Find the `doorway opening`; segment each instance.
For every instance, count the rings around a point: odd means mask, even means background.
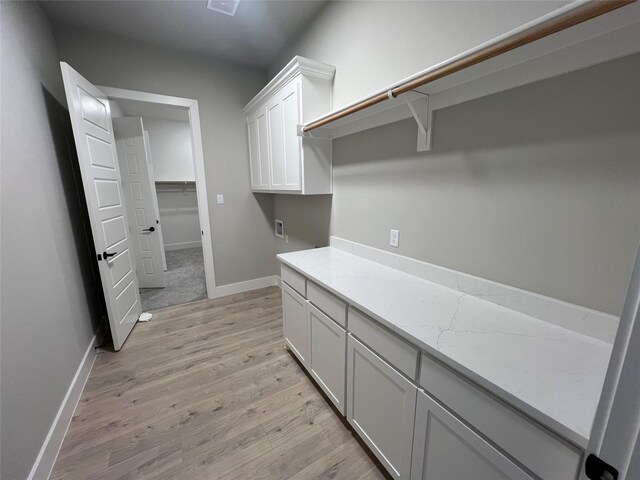
[[[125,206],[127,210],[133,243],[132,248],[135,260],[142,310],[148,311],[207,298],[209,293],[206,256],[211,243],[203,241],[209,213],[201,211],[199,198],[206,197],[206,187],[203,176],[199,176],[194,148],[193,113],[187,106],[175,104],[175,98],[151,95],[156,98],[144,98],[152,94],[99,87],[109,98],[110,107],[122,179]],[[145,159],[132,162],[132,156]]]
[[[122,172],[110,109],[110,100],[129,100],[141,102],[149,107],[161,105],[177,107],[187,111],[190,129],[191,148],[193,157],[195,183],[207,296],[212,298],[216,291],[213,255],[198,104],[197,100],[105,87],[97,87],[66,63],[60,62],[62,76],[78,159],[79,170],[87,205],[87,209],[114,351],[120,350],[143,312],[139,289],[139,277],[145,276],[146,282],[156,282],[157,287],[166,286],[161,244],[156,229],[159,224],[159,209],[151,204],[155,187],[149,174],[150,164],[147,160],[147,146],[144,141],[144,127],[141,117],[121,117],[117,122],[124,139],[121,143]],[[130,216],[135,222],[135,231],[131,227]]]

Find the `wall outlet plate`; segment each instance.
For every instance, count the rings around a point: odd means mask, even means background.
[[[217,204],[220,205],[224,204],[224,198],[223,194],[217,194]]]
[[[276,237],[284,239],[285,238],[284,229],[284,224],[282,220],[276,219],[275,220],[275,224],[274,228],[275,234]]]
[[[399,230],[394,229],[390,229],[390,246],[397,248],[399,247]]]

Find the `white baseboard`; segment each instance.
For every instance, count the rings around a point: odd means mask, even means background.
[[[97,338],[104,335],[100,333],[93,337],[77,370],[48,433],[27,479],[32,480],[48,479],[52,470],[81,396],[90,373],[97,354],[95,348]]]
[[[216,298],[265,287],[279,285],[279,278],[276,274],[272,276],[269,276],[242,282],[219,286],[216,286],[213,293],[209,298]]]
[[[169,244],[165,244],[164,247],[165,251],[177,250],[184,249],[201,247],[203,242],[199,241],[194,241],[192,242],[184,242]]]

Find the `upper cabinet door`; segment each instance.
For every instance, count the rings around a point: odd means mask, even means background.
[[[267,116],[269,127],[269,150],[271,162],[270,163],[271,185],[271,190],[281,190],[285,188],[285,161],[284,148],[285,138],[284,140],[283,108],[280,96],[276,96],[269,101],[267,105]]]
[[[258,113],[256,118],[257,126],[259,161],[260,180],[257,188],[261,190],[270,190],[270,166],[269,143],[269,133],[266,108],[262,108]]]
[[[284,134],[284,184],[283,189],[288,190],[301,190],[302,138],[297,135],[297,129],[299,124],[301,124],[300,97],[300,85],[299,81],[295,81],[284,87],[281,94],[282,103]]]
[[[252,189],[260,189],[260,180],[261,176],[260,171],[260,155],[258,141],[258,130],[257,121],[254,115],[254,117],[248,119],[248,127],[249,149],[250,164],[251,186]]]

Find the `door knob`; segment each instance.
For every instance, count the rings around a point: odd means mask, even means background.
[[[116,253],[118,252],[108,253],[105,250],[105,252],[103,252],[103,257],[105,260],[118,254]]]
[[[155,227],[151,226],[153,227],[150,227],[142,230],[145,232],[153,232],[155,231]]]

